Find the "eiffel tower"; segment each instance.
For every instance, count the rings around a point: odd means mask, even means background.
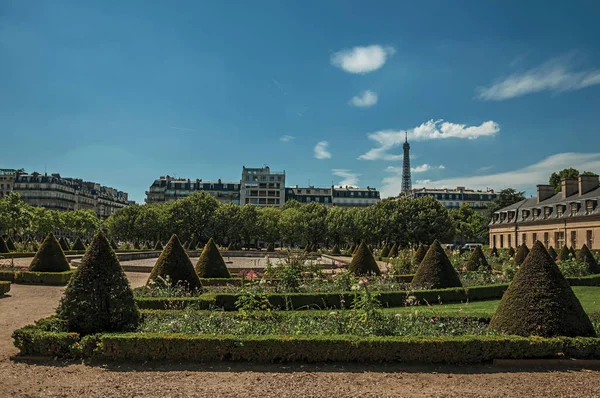
[[[403,165],[402,178],[401,193],[408,194],[412,187],[411,180],[410,157],[409,153],[410,149],[410,146],[407,139],[407,133],[406,131],[405,142],[403,145],[403,149],[404,153],[403,158]]]

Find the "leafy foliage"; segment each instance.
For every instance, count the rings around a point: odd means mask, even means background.
[[[9,253],[9,249],[4,239],[0,236],[0,253]]]
[[[231,278],[230,274],[222,257],[213,239],[211,238],[205,246],[195,267],[196,272],[200,278]]]
[[[51,232],[44,240],[40,246],[29,267],[29,271],[46,272],[62,272],[71,270],[69,264],[59,243]]]
[[[491,268],[487,261],[487,260],[480,246],[477,246],[472,252],[466,266],[468,271],[491,271]]]
[[[398,246],[395,242],[394,244],[391,248],[389,252],[388,257],[393,258],[398,256]]]
[[[356,275],[380,275],[381,273],[379,267],[367,245],[362,241],[355,253],[349,266],[348,265],[348,270]]]
[[[561,249],[558,255],[558,259],[561,261],[565,261],[570,259],[571,258],[571,254],[567,246],[565,244]]]
[[[414,257],[414,263],[418,266],[423,260],[428,250],[428,248],[421,244],[420,244],[415,252]]]
[[[161,280],[169,280],[171,285],[181,285],[186,287],[190,290],[201,290],[202,286],[198,276],[195,271],[194,267],[186,253],[177,236],[173,235],[157,260],[151,272],[148,282],[153,281],[157,282]]]
[[[79,251],[83,251],[86,249],[85,246],[80,238],[78,237],[74,243],[72,247],[72,250]]]
[[[577,260],[586,264],[588,268],[588,272],[591,274],[596,274],[600,273],[600,267],[597,262],[594,256],[589,249],[585,243],[576,255]]]
[[[433,242],[419,266],[415,275],[412,281],[412,286],[429,289],[434,289],[456,287],[462,286],[460,279],[438,240]]]

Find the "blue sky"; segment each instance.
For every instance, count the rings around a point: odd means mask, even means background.
[[[498,1],[325,1],[14,1],[0,0],[0,168],[25,168],[28,172],[45,170],[99,182],[129,192],[133,199],[143,202],[144,192],[156,177],[167,174],[190,178],[239,180],[242,166],[286,169],[288,184],[327,186],[342,183],[378,187],[386,197],[400,191],[401,142],[407,130],[412,150],[413,186],[500,188],[512,186],[532,192],[536,183],[544,183],[551,172],[569,166],[600,172],[599,130],[600,88],[600,2]]]

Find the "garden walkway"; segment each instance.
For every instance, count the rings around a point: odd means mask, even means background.
[[[489,365],[465,367],[459,366],[428,366],[341,364],[295,364],[291,365],[234,363],[194,364],[141,364],[127,365],[109,364],[89,366],[80,364],[50,361],[31,363],[9,361],[9,356],[17,354],[10,337],[13,330],[53,313],[63,292],[64,287],[13,285],[9,296],[0,299],[0,397],[82,397],[90,398],[145,397],[327,397],[459,397],[463,398],[482,397],[540,397],[544,396],[581,397],[600,396],[600,372],[581,370],[540,371],[535,372],[496,368]],[[127,273],[133,287],[144,285],[148,274],[143,273]]]

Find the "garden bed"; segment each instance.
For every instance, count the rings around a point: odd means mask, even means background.
[[[27,284],[50,285],[66,285],[74,273],[74,270],[63,272],[36,272],[21,270],[17,271],[3,270],[0,273],[0,281],[6,281],[18,284]]]

